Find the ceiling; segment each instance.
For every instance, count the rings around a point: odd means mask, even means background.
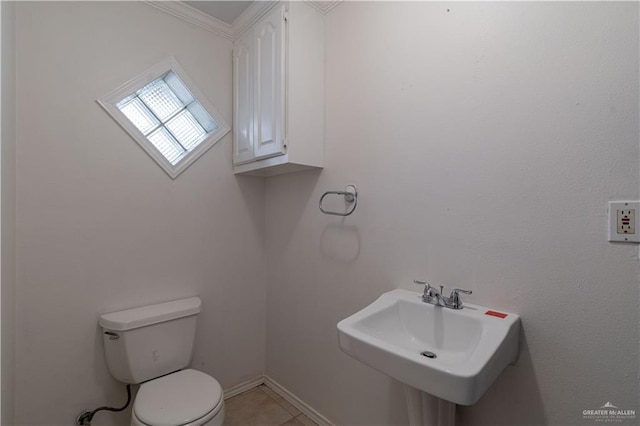
[[[183,1],[187,4],[219,20],[231,25],[253,1],[242,1]]]

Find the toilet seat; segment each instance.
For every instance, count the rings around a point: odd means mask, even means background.
[[[133,408],[133,417],[142,424],[156,426],[175,426],[198,425],[206,423],[220,413],[224,406],[222,389],[219,383],[212,377],[204,373],[191,369],[187,369],[152,380],[141,385],[135,400]]]

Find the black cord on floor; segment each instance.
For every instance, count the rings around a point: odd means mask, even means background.
[[[89,426],[94,416],[97,412],[105,410],[115,412],[120,412],[126,409],[129,405],[131,401],[131,385],[127,383],[126,387],[127,391],[127,402],[123,407],[119,408],[110,407],[106,406],[100,407],[92,411],[86,411],[79,416],[76,421],[76,424],[82,426]]]

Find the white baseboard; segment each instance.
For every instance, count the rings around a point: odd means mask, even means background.
[[[223,391],[224,398],[225,400],[252,389],[264,383],[265,382],[264,375],[261,375],[254,378],[234,386],[230,388]]]
[[[299,398],[274,380],[268,376],[264,375],[264,384],[290,403],[317,424],[321,426],[334,426],[334,424],[327,418],[321,414],[308,404]]]
[[[310,418],[314,422],[321,426],[335,426],[330,420],[321,414],[308,404],[299,398],[267,375],[261,375],[225,390],[224,391],[224,398],[225,400],[252,389],[263,384],[267,386],[295,407],[303,414]]]

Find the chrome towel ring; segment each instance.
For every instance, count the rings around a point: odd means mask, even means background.
[[[319,207],[322,213],[330,215],[343,216],[348,216],[352,214],[355,210],[357,206],[357,202],[358,194],[357,189],[355,185],[347,185],[344,191],[328,191],[323,194],[320,199],[319,203]],[[352,204],[351,208],[346,212],[342,213],[323,209],[323,203],[324,198],[328,195],[338,195],[343,196],[346,202]]]

